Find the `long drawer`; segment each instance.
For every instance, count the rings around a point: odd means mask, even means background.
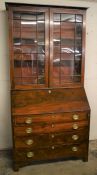
[[[69,131],[78,130],[80,129],[88,126],[88,122],[87,120],[85,121],[75,122],[65,123],[61,123],[57,124],[57,123],[48,124],[44,123],[40,124],[33,124],[30,126],[15,126],[14,128],[14,132],[15,136],[27,136],[31,135],[35,133],[37,134],[54,132]]]
[[[67,122],[78,121],[85,120],[89,119],[88,112],[72,112],[74,113],[70,112],[72,113],[62,113],[56,114],[58,113],[48,114],[44,114],[34,115],[36,114],[29,115],[13,116],[13,118],[15,125],[21,124],[25,124],[29,125],[33,123],[45,122],[49,123],[56,122]]]
[[[87,143],[85,143],[80,145],[76,145],[64,146],[65,145],[59,146],[52,146],[48,148],[42,149],[34,149],[36,150],[31,149],[27,149],[23,150],[23,149],[16,150],[14,156],[15,156],[15,160],[18,161],[23,161],[23,162],[27,161],[29,162],[35,160],[47,160],[62,158],[67,158],[76,157],[78,158],[83,156],[84,158],[84,156],[87,152]]]
[[[84,141],[88,140],[88,129],[82,129],[79,131],[68,132],[56,133],[42,134],[36,135],[38,134],[33,134],[32,136],[24,137],[20,138],[22,137],[15,137],[14,142],[15,140],[14,145],[15,143],[15,148],[43,148],[55,145],[67,145],[71,144],[80,143]]]

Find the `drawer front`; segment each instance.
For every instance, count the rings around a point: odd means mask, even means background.
[[[88,130],[86,129],[84,130],[77,131],[75,132],[76,131],[70,132],[56,133],[44,134],[34,135],[27,137],[17,137],[14,139],[14,143],[16,148],[43,148],[55,145],[67,145],[71,144],[80,143],[84,141],[88,140]]]
[[[84,156],[87,152],[87,146],[89,145],[85,144],[80,144],[82,145],[78,145],[62,146],[52,146],[48,148],[42,149],[38,149],[32,150],[34,149],[22,150],[21,149],[16,151],[15,152],[15,160],[18,161],[25,161],[23,162],[27,161],[42,160],[47,160],[62,158],[73,157],[75,158],[84,157]]]
[[[31,135],[35,133],[37,134],[46,133],[53,132],[51,133],[56,132],[67,131],[71,131],[76,130],[83,129],[83,128],[88,126],[88,121],[81,121],[79,122],[63,123],[58,123],[60,124],[54,123],[53,123],[49,125],[45,124],[47,123],[42,123],[42,125],[36,124],[37,125],[25,126],[15,126],[14,128],[14,132],[15,136],[27,136]]]
[[[46,114],[34,115],[36,114],[32,115],[34,114],[30,115],[26,115],[18,116],[13,116],[13,120],[15,124],[16,125],[23,124],[30,125],[34,123],[44,122],[48,123],[57,122],[69,122],[76,121],[87,120],[89,117],[87,112],[76,112],[72,113],[63,113],[55,114],[57,113],[51,114]]]

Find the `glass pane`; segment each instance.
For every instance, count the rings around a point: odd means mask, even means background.
[[[43,12],[38,12],[37,15],[37,21],[40,21],[43,20],[41,21],[45,20],[45,17]]]
[[[53,31],[54,31],[53,36],[53,42],[54,46],[60,45],[60,26],[60,22],[58,23],[59,25],[55,25],[57,24],[54,22],[54,26]]]
[[[83,20],[83,16],[81,15],[76,15],[76,22],[82,22]]]
[[[14,47],[14,52],[15,54],[22,53],[21,46],[18,45],[20,44],[15,44]],[[20,43],[18,42],[20,41],[16,42],[16,43]]]
[[[38,84],[44,84],[45,83],[45,79],[44,76],[38,76]]]
[[[22,13],[21,15],[21,19],[28,20],[36,20],[36,13],[32,13],[30,14],[26,13]]]
[[[16,13],[14,13],[13,28],[13,32],[14,52],[14,66],[15,82],[18,84],[44,84],[45,82],[45,75],[44,77],[45,69],[45,54],[44,56],[45,50],[45,13],[41,12],[36,12],[30,13],[29,11],[29,14],[25,12],[22,12],[18,14]]]
[[[68,76],[73,75],[74,64],[74,60],[61,60],[61,75],[64,76]]]
[[[67,23],[61,22],[61,36],[62,40],[63,38],[67,39],[65,38],[70,38],[74,39],[75,29],[75,24],[73,23]]]
[[[37,23],[37,41],[38,45],[44,45],[45,43],[45,27],[44,23]]]
[[[38,75],[43,75],[45,70],[45,64],[44,55],[42,54],[38,54],[37,63],[38,61]]]
[[[54,56],[55,55],[60,53],[60,46],[54,46],[53,51]]]
[[[45,32],[45,26],[44,21],[37,21],[37,32],[43,32],[41,33]]]
[[[36,41],[36,22],[34,21],[21,21],[21,25],[22,23],[21,28],[21,38],[22,44],[34,44]]]
[[[45,38],[44,33],[38,33],[37,36],[37,44],[40,45],[44,45],[45,43]]]
[[[32,44],[34,45],[25,45],[21,46],[22,53],[31,53],[29,54],[33,53],[36,53],[37,52],[37,48],[36,44]]]
[[[69,14],[61,14],[61,21],[64,22],[75,22],[75,15]]]
[[[53,17],[54,19],[52,20],[56,21],[60,21],[60,17],[61,15],[57,13],[53,15],[55,16]]]
[[[74,60],[74,53],[62,53],[61,56],[61,60]]]
[[[61,22],[61,53],[73,53],[74,51],[74,41],[75,31],[75,27],[74,23],[65,23]]]
[[[81,60],[78,56],[75,61],[74,72],[75,75],[81,75]],[[79,58],[79,59],[78,60],[78,58]]]
[[[45,53],[45,46],[42,45],[38,45],[38,53]]]
[[[80,39],[76,39],[75,42],[75,52],[76,54],[80,54],[82,51],[82,40]]]
[[[76,37],[82,37],[82,23],[76,23]]]

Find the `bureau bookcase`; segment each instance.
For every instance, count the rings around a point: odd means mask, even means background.
[[[85,49],[85,16],[86,10],[84,9],[48,6],[39,6],[7,3],[9,30],[10,67],[11,87],[11,116],[12,122],[13,144],[13,164],[14,170],[18,170],[20,167],[36,163],[69,159],[81,159],[84,161],[88,160],[89,127],[90,114],[90,110],[84,87],[84,71]]]

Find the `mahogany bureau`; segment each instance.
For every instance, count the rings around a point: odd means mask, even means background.
[[[42,6],[15,4],[7,3],[9,27],[9,38],[10,60],[11,90],[11,107],[13,142],[13,164],[14,170],[18,170],[21,166],[37,163],[51,161],[70,159],[81,159],[84,161],[88,160],[89,127],[90,123],[90,109],[84,88],[84,70],[85,48],[85,16],[86,10],[74,8]]]

